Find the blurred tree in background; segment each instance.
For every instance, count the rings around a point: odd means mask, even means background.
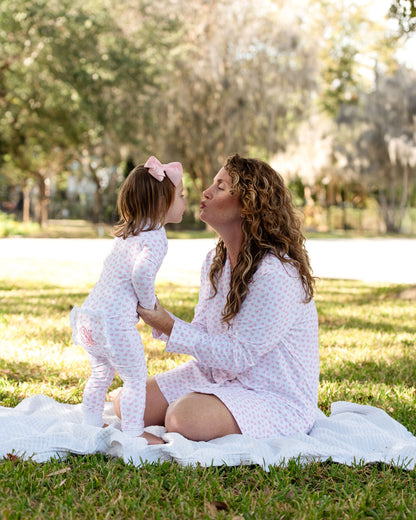
[[[202,190],[208,186],[213,176],[228,155],[238,150],[242,153],[255,153],[266,159],[285,147],[309,107],[311,90],[316,81],[316,55],[313,42],[302,29],[301,19],[289,8],[290,2],[276,3],[226,0],[218,1],[195,0],[189,3],[183,0],[179,10],[183,32],[179,47],[175,48],[170,70],[164,75],[167,86],[163,97],[157,97],[160,118],[165,124],[160,135],[168,154],[180,157],[194,181],[199,181]],[[148,106],[153,112],[156,107],[152,104]]]
[[[0,85],[1,172],[11,180],[20,184],[24,193],[33,180],[37,183],[39,198],[38,218],[42,225],[46,222],[49,185],[52,178],[68,168],[82,175],[89,175],[96,187],[93,215],[97,220],[102,210],[102,176],[107,177],[112,168],[120,164],[124,147],[134,147],[141,137],[140,126],[141,116],[139,94],[143,87],[152,82],[155,72],[148,50],[149,46],[156,50],[163,43],[160,37],[163,30],[156,34],[150,26],[143,27],[141,20],[128,31],[128,11],[121,12],[108,1],[63,0],[1,1],[0,42],[2,50]],[[29,215],[26,207],[23,215]]]
[[[390,17],[395,19],[399,22],[400,31],[405,34],[412,33],[416,31],[416,9],[415,0],[393,0],[389,12]]]
[[[364,209],[371,199],[377,203],[386,230],[398,232],[415,205],[415,71],[398,62],[396,54],[406,40],[413,38],[415,14],[413,1],[395,0],[386,12],[396,24],[392,29],[383,19],[369,19],[367,6],[349,1],[223,0],[0,0],[0,177],[0,201],[4,210],[19,212],[24,220],[31,218],[45,225],[49,214],[55,217],[89,218],[94,221],[115,221],[114,209],[118,186],[133,164],[143,161],[152,153],[163,161],[180,160],[185,166],[189,205],[186,226],[197,220],[200,194],[228,155],[237,151],[268,160],[285,175],[306,215],[310,214],[310,227],[322,228],[321,209],[326,210],[326,227],[331,227],[330,208],[339,207],[342,212],[342,226],[347,230],[349,208]]]

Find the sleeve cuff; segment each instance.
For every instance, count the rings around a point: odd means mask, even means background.
[[[156,329],[152,329],[152,337],[155,339],[162,341],[167,342],[169,338],[167,335]]]
[[[175,322],[167,342],[165,350],[168,352],[180,354],[185,354],[196,357],[196,345],[198,345],[199,331],[192,324],[179,319],[175,319]]]
[[[161,341],[168,342],[169,338],[169,336],[162,332],[157,329],[153,328],[152,329],[152,336],[153,338]],[[169,313],[169,314],[174,320],[175,324],[177,320],[182,321],[170,312]]]

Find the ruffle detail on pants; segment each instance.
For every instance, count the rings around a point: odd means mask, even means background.
[[[73,332],[72,337],[74,343],[83,347],[86,351],[95,356],[105,354],[110,354],[110,346],[108,341],[107,326],[107,322],[105,316],[101,313],[81,308],[75,306],[72,310],[69,317],[71,327]]]

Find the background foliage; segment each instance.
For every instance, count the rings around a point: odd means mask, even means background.
[[[335,206],[363,208],[373,199],[379,209],[384,231],[400,232],[415,202],[416,150],[416,69],[397,57],[405,42],[414,38],[414,1],[395,0],[383,18],[370,18],[364,2],[313,0],[298,3],[285,0],[122,0],[30,0],[0,1],[0,199],[4,212],[13,212],[25,221],[35,220],[45,227],[49,216],[77,218],[113,222],[117,188],[132,166],[154,154],[166,162],[173,159],[183,161],[187,176],[188,190],[192,195],[185,225],[190,226],[197,220],[199,194],[228,155],[236,151],[269,160],[289,181],[302,184],[299,203],[312,213]]]

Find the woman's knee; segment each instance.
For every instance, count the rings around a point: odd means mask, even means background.
[[[182,407],[175,402],[172,402],[169,406],[166,412],[165,421],[165,427],[167,432],[179,433],[185,437],[192,440],[195,436],[195,430],[197,426],[198,419],[194,416],[192,420],[192,414],[189,414],[187,410]]]
[[[166,432],[172,432],[179,433],[192,440],[199,441],[207,441],[219,437],[233,433],[241,433],[240,429],[231,413],[221,401],[214,395],[206,394],[190,393],[181,397],[169,405],[166,413],[165,422]]]
[[[166,412],[165,419],[165,427],[167,432],[179,433],[189,438],[190,432],[192,428],[192,422],[191,415],[188,410],[186,406],[183,406],[183,403],[179,400],[170,404]],[[195,423],[197,419],[194,414],[193,421],[193,425],[195,428]]]

